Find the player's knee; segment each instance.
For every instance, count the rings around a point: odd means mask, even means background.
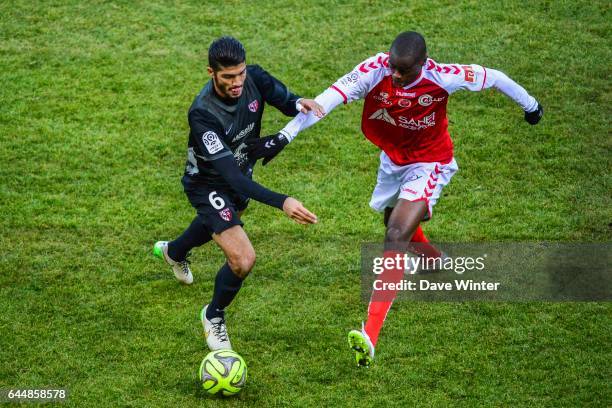
[[[393,225],[389,225],[386,230],[385,238],[385,242],[394,243],[399,243],[409,241],[407,237],[407,232],[402,228],[398,226]]]
[[[250,272],[253,268],[256,260],[256,256],[254,251],[245,251],[245,252],[228,257],[228,263],[233,272],[240,277],[244,279]]]

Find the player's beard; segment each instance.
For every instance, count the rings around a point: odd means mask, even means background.
[[[223,83],[217,79],[216,74],[213,80],[215,84],[215,87],[222,98],[223,99],[236,100],[242,95],[244,84],[237,87],[232,85]],[[238,88],[240,90],[237,92],[233,91],[233,87],[234,89]]]
[[[242,94],[243,89],[243,85],[237,87],[233,87],[229,86],[227,89],[227,94],[229,98],[236,99],[240,98],[240,97]]]

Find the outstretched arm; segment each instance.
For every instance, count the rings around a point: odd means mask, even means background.
[[[252,198],[265,204],[281,209],[288,217],[301,224],[317,223],[317,217],[307,209],[298,201],[291,197],[271,191],[244,175],[238,166],[233,153],[219,136],[221,127],[216,119],[205,112],[196,111],[189,113],[189,120],[192,136],[200,151],[202,159],[210,162],[217,173],[219,173],[230,186],[235,191],[241,195]]]
[[[525,114],[525,120],[529,123],[533,125],[537,124],[543,115],[543,109],[536,99],[532,96],[520,85],[507,76],[506,74],[500,71],[474,64],[470,65],[446,64],[437,64],[432,60],[428,60],[425,69],[429,70],[435,78],[450,94],[458,90],[464,89],[472,91],[479,91],[490,88],[494,88],[501,92],[510,98],[524,110]]]
[[[330,112],[341,103],[347,103],[363,98],[384,76],[388,69],[388,56],[383,53],[379,53],[358,65],[350,72],[337,80],[333,85],[315,98],[314,103],[321,107],[321,114],[313,109],[312,111],[307,113],[302,111],[281,130],[276,134],[252,141],[249,148],[250,158],[255,159],[264,158],[263,166],[271,160],[292,140],[296,137],[299,132],[315,124],[324,116]]]
[[[287,199],[287,195],[279,194],[264,187],[243,174],[237,164],[233,155],[228,155],[211,161],[214,168],[224,179],[230,186],[235,191],[241,195],[252,198],[257,201],[277,208],[282,210],[284,201]]]
[[[240,194],[254,199],[265,204],[281,209],[288,217],[301,224],[308,224],[317,223],[317,216],[303,206],[301,202],[291,197],[269,190],[243,174],[240,170],[233,156],[225,156],[212,161],[213,166],[217,172],[219,172],[232,189]]]
[[[288,116],[296,116],[299,112],[306,113],[312,111],[317,115],[322,116],[323,113],[320,106],[316,102],[311,99],[306,99],[294,94],[281,82],[258,65],[253,65],[248,67],[248,72],[262,95],[265,102],[273,106],[279,110],[284,114]]]
[[[255,160],[263,158],[262,165],[265,165],[275,157],[301,131],[318,122],[326,113],[330,111],[342,102],[343,98],[330,88],[315,98],[314,102],[320,109],[307,111],[307,113],[301,112],[276,134],[257,139],[253,139],[246,142],[249,147],[249,154],[250,158]]]
[[[344,101],[343,97],[338,90],[333,87],[330,87],[314,99],[323,109],[323,115],[317,115],[312,112],[306,114],[302,113],[299,114],[293,119],[279,132],[286,137],[289,142],[295,138],[299,132],[317,123],[323,116],[327,114]]]
[[[483,68],[486,76],[484,81],[483,88],[487,89],[492,87],[500,91],[513,100],[526,111],[534,110],[537,105],[537,101],[533,96],[529,95],[525,89],[502,72],[491,68]]]

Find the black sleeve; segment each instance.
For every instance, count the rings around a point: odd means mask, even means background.
[[[210,113],[195,110],[189,113],[188,118],[192,135],[202,154],[207,160],[214,160],[222,157],[233,156],[232,152],[220,136],[224,133],[220,123]]]
[[[240,194],[254,199],[265,204],[275,207],[282,210],[284,202],[288,196],[271,191],[247,177],[240,170],[233,156],[231,157],[222,157],[212,161],[213,166],[222,176],[232,189]]]
[[[290,92],[284,84],[264,70],[258,65],[249,65],[248,73],[255,83],[259,91],[262,95],[265,101],[279,110],[287,116],[296,116],[299,112],[296,108],[296,102],[301,97]]]

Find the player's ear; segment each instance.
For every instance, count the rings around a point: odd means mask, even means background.
[[[207,71],[210,77],[213,77],[214,72],[212,68],[209,65],[207,68]]]

